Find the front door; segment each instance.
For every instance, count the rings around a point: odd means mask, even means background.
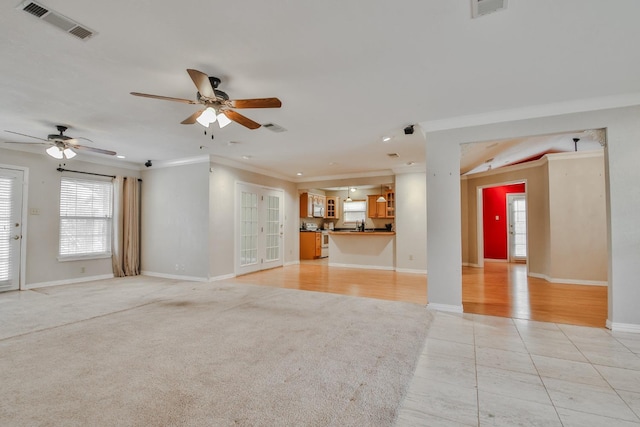
[[[19,289],[20,284],[22,241],[22,206],[24,171],[0,167],[0,291],[15,290]]]
[[[527,215],[526,202],[525,194],[519,193],[511,193],[507,195],[508,217],[509,261],[512,262],[525,261],[527,256],[527,223],[526,219]]]
[[[237,183],[237,218],[238,226],[236,232],[236,276],[264,269],[271,268],[283,265],[283,191],[265,188],[249,184]]]

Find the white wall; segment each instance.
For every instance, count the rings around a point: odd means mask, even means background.
[[[427,273],[427,255],[426,251],[427,227],[426,173],[407,173],[396,175],[395,187],[396,195],[396,270],[408,272]]]
[[[143,273],[168,277],[179,277],[203,280],[208,280],[209,192],[209,162],[205,159],[198,163],[168,167],[152,168],[143,171],[141,230],[141,269]]]
[[[26,223],[26,243],[27,247],[26,258],[26,272],[25,283],[28,288],[60,283],[88,280],[113,275],[111,258],[59,262],[57,258],[59,241],[59,213],[60,179],[62,175],[78,178],[102,180],[111,180],[107,178],[65,172],[61,173],[56,170],[62,162],[44,154],[30,153],[0,148],[0,164],[24,167],[28,168],[27,205],[27,212],[33,208],[39,209],[39,215],[28,215]],[[139,171],[135,170],[96,164],[81,160],[82,153],[75,158],[64,162],[63,168],[102,174],[140,177]]]

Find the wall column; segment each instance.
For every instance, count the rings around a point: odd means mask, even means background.
[[[428,307],[445,311],[462,312],[462,271],[461,248],[461,206],[460,183],[460,146],[456,143],[448,143],[429,138],[427,134],[426,143],[426,174],[427,196],[427,237]]]

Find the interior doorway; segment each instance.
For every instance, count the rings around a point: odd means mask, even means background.
[[[478,187],[478,222],[477,226],[478,242],[478,266],[483,267],[485,261],[504,262],[526,262],[527,257],[526,236],[527,231],[526,181],[517,181]],[[510,204],[511,195],[521,195],[516,204]],[[511,210],[515,208],[519,209],[517,215]]]
[[[284,265],[283,257],[284,203],[284,191],[279,189],[273,189],[245,183],[238,183],[236,194],[236,269],[236,275],[240,275]]]

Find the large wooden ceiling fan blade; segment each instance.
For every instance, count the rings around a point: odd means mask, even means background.
[[[216,96],[208,75],[204,73],[197,70],[191,69],[186,69],[198,90],[201,96],[205,98],[215,100]]]
[[[256,129],[262,126],[258,123],[239,113],[232,110],[223,110],[223,112],[227,118],[250,129]]]
[[[197,118],[203,113],[204,109],[202,109],[197,111],[181,122],[181,124],[192,124],[196,123]]]
[[[274,98],[260,98],[254,99],[232,100],[228,101],[226,104],[233,108],[243,109],[244,108],[280,108],[282,104],[278,98],[272,97]]]
[[[149,98],[163,100],[178,102],[190,104],[198,104],[195,101],[186,99],[178,98],[163,96],[149,94],[136,92],[130,92],[130,94],[136,96]]]

